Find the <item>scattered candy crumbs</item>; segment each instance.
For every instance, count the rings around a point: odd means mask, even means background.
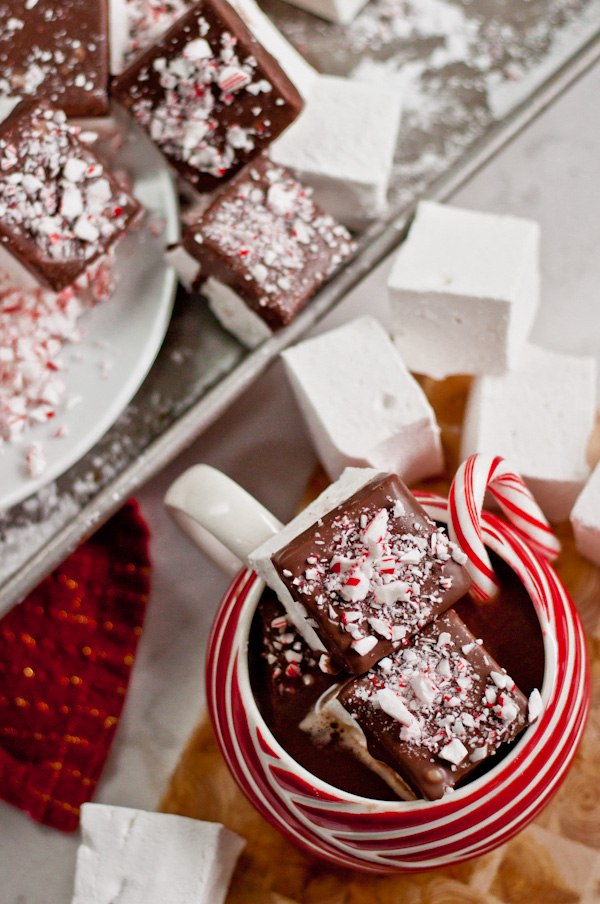
[[[79,342],[82,336],[78,317],[96,303],[110,296],[113,286],[110,261],[105,258],[72,286],[57,294],[41,289],[26,291],[15,288],[5,274],[0,273],[0,444],[22,442],[31,426],[52,420],[69,407],[70,401],[62,375],[65,369],[62,354],[66,344]],[[35,441],[24,455],[27,473],[34,478],[41,475],[45,467],[44,448]],[[53,436],[57,438],[65,435],[65,427],[58,424]]]

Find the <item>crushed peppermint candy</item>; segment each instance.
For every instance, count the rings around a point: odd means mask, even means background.
[[[275,701],[288,700],[302,693],[302,688],[314,688],[315,698],[326,688],[335,682],[336,669],[329,663],[322,662],[322,655],[314,652],[298,634],[274,593],[268,590],[263,595],[257,611],[257,620],[260,627],[260,659],[264,661],[266,681],[263,688],[269,691]]]
[[[25,291],[15,287],[4,273],[0,273],[0,452],[3,444],[24,443],[30,428],[40,423],[57,422],[61,413],[77,402],[68,393],[64,379],[65,367],[63,356],[65,345],[78,344],[82,336],[79,318],[97,302],[106,299],[113,290],[112,261],[106,258],[96,264],[72,286],[57,294],[41,289]],[[45,451],[36,440],[24,452],[24,467],[30,477],[37,479],[45,470]],[[58,439],[67,434],[66,427],[58,422],[52,436]]]
[[[253,38],[240,18],[223,0],[207,0],[193,6],[167,33],[116,79],[112,91],[114,97],[124,104],[181,174],[200,190],[212,188],[259,152],[296,118],[302,106],[302,100],[279,66]]]
[[[211,276],[228,285],[274,329],[289,323],[320,286],[350,255],[355,247],[349,232],[332,217],[316,205],[311,196],[312,192],[301,184],[284,168],[274,165],[263,155],[237,175],[197,222],[190,225],[184,238],[185,249],[200,262],[201,277]]]
[[[470,580],[453,555],[456,548],[443,529],[429,520],[419,505],[396,475],[384,475],[377,478],[328,515],[311,532],[305,532],[300,540],[293,540],[273,557],[273,563],[293,597],[303,604],[318,624],[319,637],[335,658],[349,670],[358,674],[395,649],[468,591]],[[443,632],[437,640],[441,648],[450,641],[450,636]]]
[[[64,112],[52,108],[44,102],[28,101],[20,103],[0,128],[0,240],[3,248],[34,274],[40,284],[59,291],[72,284],[89,266],[115,243],[140,211],[140,205],[104,166],[94,152],[78,138],[78,130],[67,124]]]
[[[0,0],[0,97],[45,97],[58,105],[70,116],[102,115],[108,113],[108,23],[103,3],[86,0],[36,0]]]
[[[513,740],[527,724],[539,715],[536,705],[537,691],[531,695],[528,714],[528,701],[506,674],[474,639],[467,627],[453,610],[449,610],[412,638],[408,646],[387,657],[363,676],[349,683],[339,694],[342,704],[356,719],[365,733],[385,754],[383,758],[418,792],[429,798],[440,797],[449,790],[480,761],[492,755],[502,743]]]

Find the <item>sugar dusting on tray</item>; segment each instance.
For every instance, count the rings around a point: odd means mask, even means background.
[[[397,210],[409,205],[454,164],[498,120],[508,114],[588,39],[590,30],[597,26],[599,0],[514,0],[501,4],[453,2],[449,0],[371,0],[348,27],[318,21],[313,17],[283,16],[274,0],[265,0],[266,11],[272,14],[288,38],[321,71],[361,79],[396,83],[403,98],[403,122],[394,165],[390,202]]]
[[[76,397],[68,394],[63,377],[66,369],[64,358],[65,347],[81,340],[83,333],[79,320],[80,316],[97,302],[108,297],[112,289],[111,264],[104,259],[70,287],[57,294],[43,289],[25,290],[15,288],[5,274],[0,271],[0,450],[5,443],[23,443],[29,430],[34,425],[50,421],[57,423],[52,435],[55,439],[66,435],[66,428],[60,422],[60,414],[77,402]],[[45,470],[45,452],[41,443],[34,441],[24,450],[24,464],[29,477],[38,478]]]

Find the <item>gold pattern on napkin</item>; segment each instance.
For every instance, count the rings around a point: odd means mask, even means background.
[[[247,846],[238,863],[226,904],[600,904],[600,570],[581,558],[576,551],[568,522],[556,528],[564,548],[556,567],[578,608],[586,631],[592,668],[593,690],[590,720],[574,765],[557,795],[532,825],[493,853],[463,864],[418,874],[377,877],[337,869],[300,852],[269,825],[254,809],[236,785],[222,759],[207,717],[203,716],[186,747],[160,805],[161,811],[220,822],[247,839]],[[461,426],[469,378],[458,377],[439,382],[424,378],[421,382],[438,416],[448,471],[444,478],[419,485],[424,489],[447,495],[450,475],[454,472],[458,458]],[[321,471],[311,479],[304,504],[328,483]],[[600,454],[600,427],[588,448]]]

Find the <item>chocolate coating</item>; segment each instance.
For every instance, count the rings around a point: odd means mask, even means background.
[[[107,0],[38,0],[34,3],[29,0],[0,0],[0,96],[45,97],[70,116],[82,117],[108,113],[108,19]]]
[[[467,571],[452,556],[461,560],[465,558],[448,539],[442,528],[437,528],[396,474],[377,478],[327,515],[316,525],[298,536],[273,557],[273,564],[292,596],[304,605],[321,640],[337,663],[350,673],[361,674],[380,659],[406,643],[407,639],[460,598],[470,587]],[[354,593],[351,583],[357,583]]]
[[[324,673],[319,667],[314,654],[287,620],[286,613],[273,591],[266,589],[260,600],[251,630],[249,654],[249,669],[253,692],[261,714],[278,742],[306,769],[323,780],[348,792],[377,799],[396,800],[396,795],[385,782],[337,744],[337,734],[333,724],[329,744],[316,746],[310,736],[299,727],[322,694],[337,684],[343,676]]]
[[[387,763],[421,796],[431,800],[440,798],[484,761],[495,754],[500,745],[514,739],[527,724],[527,700],[511,679],[480,644],[453,610],[448,610],[414,637],[406,648],[383,660],[365,676],[350,682],[340,691],[339,698],[342,704],[357,720],[366,736],[369,749],[373,756]]]
[[[200,0],[158,41],[113,82],[111,92],[134,116],[182,176],[200,191],[211,191],[256,156],[296,118],[302,107],[302,99],[277,62],[254,38],[242,20],[225,0]]]
[[[184,247],[201,264],[201,279],[212,276],[233,289],[274,331],[290,322],[328,277],[351,253],[354,246],[349,232],[315,204],[307,190],[285,169],[272,163],[265,155],[261,155],[234,177],[198,220],[187,228],[183,240]]]
[[[32,273],[41,284],[57,292],[73,283],[89,266],[112,246],[140,211],[140,205],[121,185],[92,150],[78,139],[76,132],[66,124],[64,112],[53,109],[46,101],[22,101],[0,126],[0,243]]]

